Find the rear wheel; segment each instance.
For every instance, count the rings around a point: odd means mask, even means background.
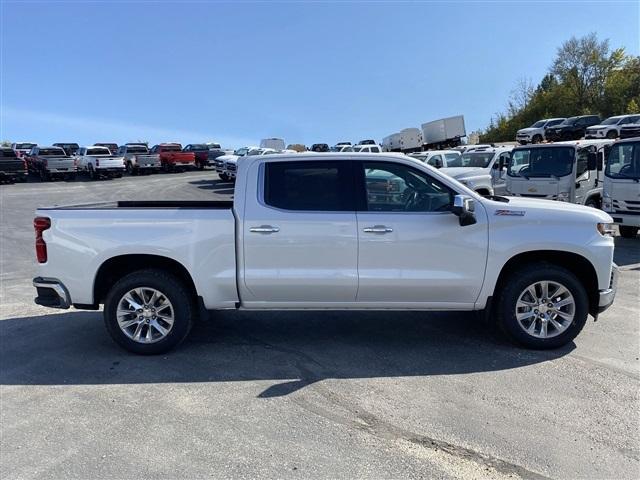
[[[639,228],[637,227],[620,225],[619,228],[619,232],[622,237],[627,238],[635,238],[638,232]]]
[[[93,167],[90,163],[88,166],[88,170],[89,178],[94,181],[97,180],[98,176]]]
[[[130,162],[132,161],[128,161],[126,165],[126,171],[129,175],[133,176],[138,174],[138,170],[134,168],[132,163]]]
[[[195,314],[194,301],[183,282],[174,276],[161,270],[149,269],[134,272],[117,281],[109,292],[105,301],[104,319],[107,330],[116,343],[127,350],[134,353],[148,355],[165,353],[174,348],[185,339],[191,328]]]
[[[562,267],[546,263],[528,265],[511,273],[505,282],[497,303],[497,317],[500,328],[510,339],[526,347],[537,349],[547,349],[560,347],[572,341],[580,332],[586,323],[588,312],[588,298],[585,288],[575,275]]]
[[[51,176],[50,175],[45,169],[41,169],[39,172],[40,180],[43,181],[47,181],[51,180]]]
[[[224,181],[224,182],[228,182],[229,181],[229,177],[225,172],[219,174],[220,179]]]
[[[532,143],[534,144],[538,144],[542,142],[542,136],[538,134],[536,134],[532,139]]]

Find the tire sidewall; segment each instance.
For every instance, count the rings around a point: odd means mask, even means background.
[[[520,344],[529,348],[542,349],[558,348],[572,341],[580,332],[586,323],[589,306],[588,297],[585,289],[576,276],[567,270],[553,265],[542,265],[538,266],[532,266],[516,272],[509,278],[500,295],[498,307],[498,319],[501,329],[513,340]],[[517,300],[524,290],[530,285],[539,281],[551,281],[559,283],[568,289],[573,296],[575,303],[575,312],[574,319],[570,326],[559,335],[549,338],[539,338],[528,335],[519,324],[515,314]]]
[[[185,339],[191,328],[194,310],[193,301],[181,281],[169,274],[156,270],[146,270],[131,273],[115,283],[108,294],[104,305],[104,319],[107,330],[116,343],[125,349],[136,354],[151,355],[165,353],[172,349]],[[174,323],[172,329],[164,339],[152,344],[144,344],[136,342],[128,337],[119,327],[116,315],[118,304],[123,295],[136,287],[149,287],[160,291],[168,298],[174,308]]]

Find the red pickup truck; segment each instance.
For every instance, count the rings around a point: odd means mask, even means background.
[[[182,171],[196,167],[196,160],[194,152],[182,152],[182,145],[178,143],[163,143],[154,146],[149,153],[159,155],[162,168],[167,172],[182,170]]]

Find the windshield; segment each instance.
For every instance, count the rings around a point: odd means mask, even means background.
[[[572,125],[577,121],[579,117],[571,117],[566,119],[559,124],[559,126],[563,126]]]
[[[556,147],[550,148],[546,147],[544,148],[539,148],[517,149],[512,152],[508,167],[507,174],[513,177],[560,177],[568,175],[572,172],[575,155],[575,149],[572,147]]]
[[[610,152],[606,163],[605,176],[612,178],[632,178],[636,179],[640,178],[640,142],[634,143],[626,143],[615,145]]]
[[[205,151],[209,150],[209,146],[208,146],[204,144],[192,144],[191,146],[191,150],[194,151]]]
[[[110,155],[110,151],[108,148],[104,147],[101,147],[97,148],[88,148],[86,154],[89,155]]]
[[[214,150],[218,150],[221,149],[221,145],[216,143],[212,143],[207,145],[208,149]]]
[[[624,117],[611,117],[601,122],[601,125],[615,125],[619,123],[622,119]]]
[[[236,150],[234,153],[234,155],[241,156],[243,156],[247,154],[248,150],[247,148],[243,148]]]
[[[486,168],[489,164],[495,155],[495,152],[468,152],[457,158],[447,162],[447,167],[471,167]]]
[[[541,120],[539,121],[534,123],[530,128],[540,128],[544,126],[546,122],[546,120]]]

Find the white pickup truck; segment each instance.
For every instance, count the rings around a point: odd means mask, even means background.
[[[510,156],[510,152],[513,147],[508,146],[504,147],[477,147],[467,150],[457,159],[451,159],[446,162],[447,166],[441,169],[441,172],[451,176],[468,187],[481,195],[505,194],[506,188],[506,166]]]
[[[40,208],[34,221],[38,267],[36,304],[59,308],[97,309],[103,303],[106,328],[118,345],[136,353],[155,354],[168,351],[186,337],[199,310],[237,309],[256,310],[424,310],[483,311],[513,340],[531,348],[554,348],[568,343],[583,329],[589,313],[595,317],[612,304],[616,292],[617,270],[613,262],[614,243],[604,226],[613,221],[606,212],[583,206],[520,198],[482,197],[436,169],[401,154],[312,154],[246,156],[239,165],[234,201],[176,202],[120,202],[113,204]]]
[[[124,156],[112,155],[109,148],[101,146],[90,146],[88,147],[81,147],[76,154],[77,163],[79,172],[85,173],[93,180],[103,177],[122,177],[125,171]]]

